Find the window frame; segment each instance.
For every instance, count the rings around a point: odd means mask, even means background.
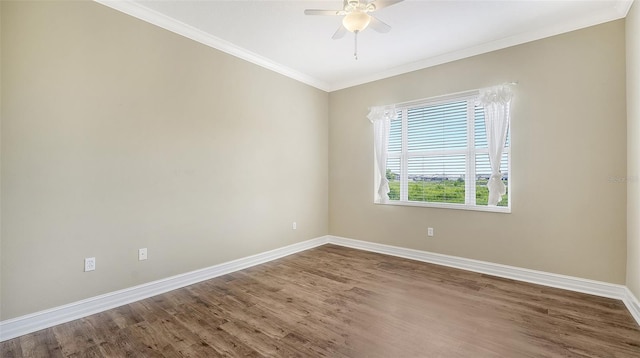
[[[476,148],[475,143],[475,104],[479,94],[479,90],[474,90],[413,101],[395,104],[396,111],[399,115],[397,120],[401,121],[401,152],[387,152],[387,159],[400,159],[400,200],[389,199],[383,202],[376,198],[375,188],[377,188],[380,180],[377,169],[377,164],[374,159],[374,195],[374,203],[382,205],[424,207],[491,212],[504,213],[511,213],[512,198],[511,181],[511,139],[509,139],[509,145],[503,149],[503,154],[507,154],[507,198],[508,202],[507,206],[476,205],[476,155],[489,153],[488,147]],[[408,152],[408,109],[433,106],[462,101],[467,101],[466,134],[466,149],[425,150],[416,152]],[[409,158],[420,158],[448,155],[461,155],[465,155],[465,204],[453,203],[412,201],[408,201],[409,182],[408,168]],[[509,123],[509,133],[511,130],[511,123]]]

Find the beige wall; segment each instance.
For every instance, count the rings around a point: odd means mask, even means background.
[[[0,206],[0,320],[10,318],[324,235],[330,234],[617,283],[626,283],[640,297],[640,229],[636,226],[640,203],[638,181],[624,179],[638,177],[640,142],[640,113],[638,101],[629,101],[625,123],[625,21],[618,21],[328,94],[92,2],[0,2],[1,157]],[[512,214],[373,205],[372,127],[365,118],[369,106],[411,100],[482,87],[513,80],[519,81],[513,112],[512,135]],[[627,21],[628,96],[635,99],[639,94],[638,63],[638,4],[634,5]],[[82,273],[83,257],[97,257],[97,271]],[[149,248],[149,261],[137,262],[137,248]],[[435,227],[436,237],[427,240],[426,227]],[[290,229],[293,220],[299,224],[296,232]],[[627,262],[625,226],[629,241]],[[628,224],[624,213],[629,203]]]
[[[625,46],[625,23],[621,20],[347,89],[330,93],[329,158],[329,234],[364,240],[621,284],[625,282],[626,254],[626,183]],[[369,106],[394,103],[451,93],[507,82],[519,81],[512,114],[512,214],[504,214],[444,209],[373,205],[373,128],[365,117]],[[435,237],[427,239],[427,226],[435,227]]]
[[[627,273],[626,284],[636,297],[640,297],[640,4],[636,0],[626,18],[626,31],[627,107],[627,175],[628,179],[627,184]]]
[[[2,276],[1,319],[6,319],[295,243],[328,234],[328,94],[95,3],[87,2],[1,2],[2,47],[2,191]],[[83,257],[97,258],[97,271],[83,273]],[[150,260],[137,262],[137,248],[148,247]],[[299,230],[290,229],[294,219]]]

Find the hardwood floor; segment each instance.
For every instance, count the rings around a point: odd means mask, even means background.
[[[320,247],[44,330],[0,343],[0,357],[207,357],[224,356],[263,357],[627,357],[640,357],[640,328],[620,301],[546,287],[331,245]]]

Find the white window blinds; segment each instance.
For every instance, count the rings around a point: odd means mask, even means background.
[[[388,204],[395,204],[463,208],[473,208],[481,210],[508,211],[510,207],[508,190],[502,195],[502,199],[494,209],[487,207],[489,194],[487,183],[496,172],[492,169],[487,138],[484,107],[476,103],[478,96],[478,91],[436,99],[397,105],[395,119],[390,119],[385,166],[385,178],[388,182]],[[508,135],[501,154],[500,169],[500,179],[505,186],[509,189],[510,145]]]

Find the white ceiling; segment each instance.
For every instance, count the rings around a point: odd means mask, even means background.
[[[353,58],[354,36],[351,32],[341,39],[332,41],[331,37],[341,23],[340,16],[304,16],[304,9],[342,9],[342,1],[210,0],[206,1],[174,0],[127,0],[123,1],[95,0],[103,4],[316,87],[326,91],[332,91],[451,61],[590,26],[625,17],[633,0],[508,0],[496,1],[474,0],[408,0],[375,12],[378,18],[392,26],[392,30],[384,35],[367,28],[358,35],[359,60]]]

